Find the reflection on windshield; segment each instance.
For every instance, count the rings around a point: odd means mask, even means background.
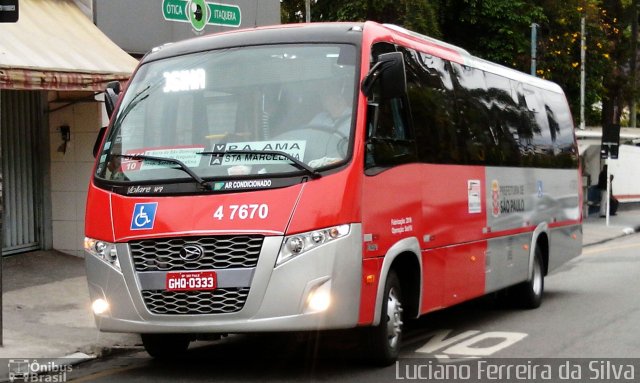
[[[105,180],[146,181],[185,178],[184,170],[135,157],[148,156],[178,160],[201,178],[298,173],[317,174],[316,170],[338,165],[347,160],[351,133],[356,70],[355,47],[348,45],[287,45],[244,48],[205,52],[148,63],[140,68],[126,93],[100,157],[97,176]]]

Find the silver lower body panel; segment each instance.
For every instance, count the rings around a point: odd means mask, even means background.
[[[275,267],[276,259],[284,237],[265,237],[257,265],[252,269],[215,270],[218,275],[218,287],[223,288],[250,288],[243,305],[237,312],[214,314],[158,314],[153,312],[143,296],[142,291],[150,289],[161,293],[166,272],[143,273],[135,272],[127,244],[118,244],[118,251],[121,270],[116,269],[90,254],[86,254],[87,275],[91,300],[102,298],[109,302],[109,310],[103,314],[95,316],[97,326],[101,331],[112,332],[157,333],[230,333],[309,330],[351,328],[358,324],[362,275],[362,236],[360,224],[353,224],[348,235],[309,251]],[[324,312],[312,312],[306,305],[310,292],[322,285],[328,285],[331,293],[331,306]]]

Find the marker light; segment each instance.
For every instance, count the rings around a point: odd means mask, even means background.
[[[324,283],[311,291],[307,298],[307,304],[305,312],[319,312],[326,311],[330,307],[331,303],[331,296],[330,292],[331,284],[330,279]]]
[[[285,237],[279,254],[276,263],[277,266],[293,258],[310,250],[339,238],[343,237],[349,234],[350,230],[350,225],[341,225],[333,227],[293,235]]]
[[[107,301],[103,299],[96,299],[92,304],[92,309],[94,313],[94,314],[99,315],[104,313],[109,310],[109,305]]]

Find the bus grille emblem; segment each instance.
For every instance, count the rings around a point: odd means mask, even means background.
[[[198,260],[203,257],[205,252],[203,247],[199,245],[186,245],[180,250],[179,254],[180,258],[186,261],[194,261]]]

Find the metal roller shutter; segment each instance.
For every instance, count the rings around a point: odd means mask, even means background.
[[[38,186],[41,179],[39,168],[42,152],[39,146],[38,134],[42,121],[42,94],[37,91],[1,91],[0,118],[1,134],[0,139],[1,143],[4,210],[2,218],[4,232],[3,255],[38,249],[40,245],[39,241],[41,228],[42,206],[42,190]]]

